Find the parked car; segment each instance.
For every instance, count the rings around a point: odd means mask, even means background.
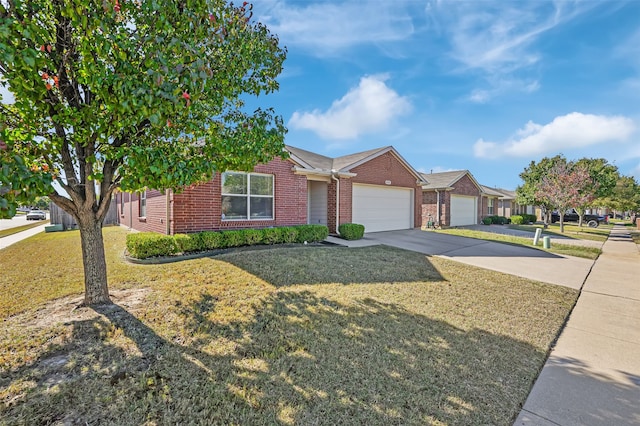
[[[608,217],[603,215],[583,214],[583,223],[593,228],[598,227],[600,223],[608,223]],[[565,212],[563,219],[563,223],[572,222],[579,222],[580,215],[573,209],[570,209]],[[557,212],[553,212],[551,216],[551,222],[554,223],[559,222],[560,216]]]
[[[27,213],[26,218],[28,220],[46,220],[46,214],[44,211],[40,210],[32,210]]]

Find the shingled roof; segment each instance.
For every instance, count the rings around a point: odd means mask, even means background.
[[[289,152],[293,160],[303,168],[312,171],[321,171],[330,172],[334,171],[343,172],[348,172],[357,166],[388,152],[391,152],[418,180],[422,180],[422,176],[391,146],[387,146],[334,158],[325,156],[295,147],[288,145],[285,147]]]
[[[475,180],[471,174],[468,170],[460,170],[456,171],[452,171],[436,173],[431,173],[427,174],[425,173],[421,174],[422,178],[428,183],[421,188],[428,190],[443,189],[447,189],[452,188],[453,185],[463,177],[468,174],[475,183]]]

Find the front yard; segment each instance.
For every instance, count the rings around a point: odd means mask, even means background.
[[[312,246],[231,252],[219,256],[163,265],[131,265],[122,259],[126,231],[115,227],[104,229],[111,290],[116,306],[95,309],[72,309],[80,300],[83,286],[78,232],[42,234],[0,251],[0,319],[0,423],[5,424],[243,424],[470,424],[510,425],[518,414],[557,334],[576,299],[578,292],[385,246],[354,249]]]

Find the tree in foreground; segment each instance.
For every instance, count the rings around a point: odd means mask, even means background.
[[[0,100],[0,217],[13,217],[17,206],[44,194],[76,219],[80,232],[85,276],[85,305],[110,303],[101,226],[115,190],[174,189],[209,180],[217,170],[247,170],[282,153],[285,129],[281,118],[270,109],[245,112],[245,97],[275,91],[286,52],[265,26],[252,20],[252,6],[244,2],[240,7],[220,0],[191,0],[185,3],[160,0],[0,0],[0,83],[12,93],[16,101]]]
[[[564,215],[567,209],[581,205],[588,205],[594,198],[592,189],[597,188],[597,184],[591,180],[587,167],[583,164],[579,164],[563,161],[559,161],[550,168],[547,173],[543,175],[538,185],[536,195],[537,198],[546,200],[547,203],[558,210],[560,222],[560,232],[564,232]]]

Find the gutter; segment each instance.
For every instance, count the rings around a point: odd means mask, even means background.
[[[338,177],[335,176],[339,176],[338,172],[332,169],[331,174],[331,179],[335,181],[336,181],[336,217],[335,232],[337,235],[338,231],[339,222],[340,200],[340,181]]]
[[[436,222],[438,227],[442,226],[441,225],[440,218],[441,218],[440,207],[441,202],[440,201],[440,193],[438,189],[435,190],[435,191],[437,195],[437,220]]]

